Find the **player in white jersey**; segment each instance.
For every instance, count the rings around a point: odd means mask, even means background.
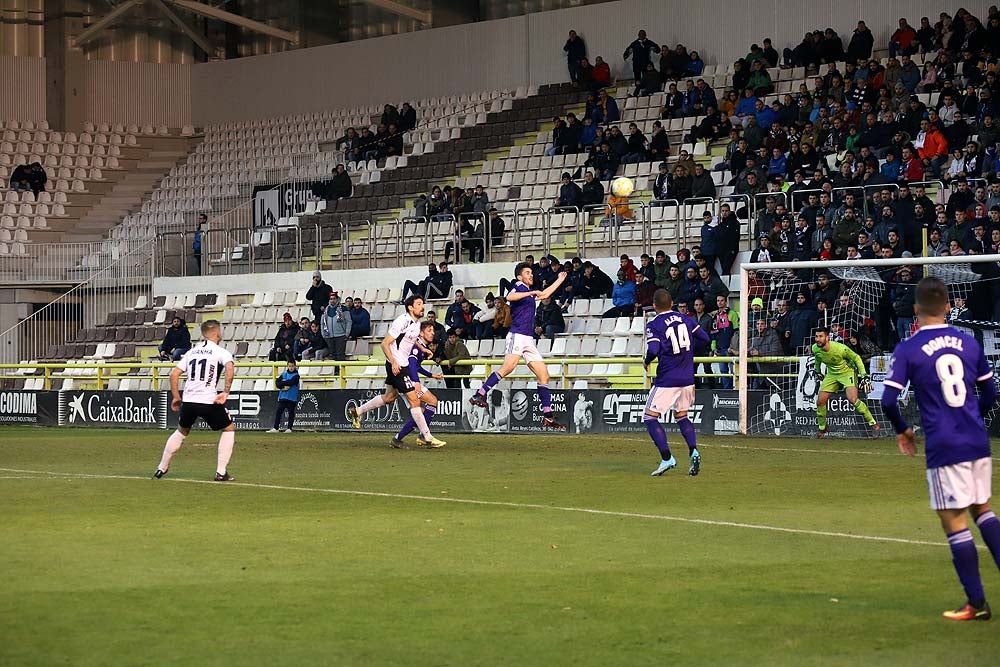
[[[180,448],[195,422],[201,417],[213,431],[222,431],[219,441],[215,481],[230,481],[234,479],[228,472],[228,464],[232,454],[235,438],[235,426],[225,407],[234,377],[234,361],[232,355],[219,345],[222,337],[221,324],[216,320],[209,320],[201,324],[201,332],[204,342],[190,349],[177,363],[170,376],[172,397],[171,410],[179,412],[178,429],[168,438],[161,460],[154,475],[158,480],[168,472],[171,460]],[[179,388],[179,380],[182,373],[187,375],[182,398]],[[217,388],[219,377],[223,372],[225,377],[224,390],[220,393]]]
[[[421,443],[436,447],[444,446],[445,442],[434,437],[431,433],[425,419],[420,399],[408,372],[410,352],[420,336],[420,320],[424,312],[424,302],[421,296],[411,295],[403,302],[406,312],[398,317],[391,323],[387,334],[381,343],[381,347],[386,357],[386,392],[357,407],[352,406],[348,408],[348,416],[355,428],[361,429],[361,416],[367,412],[388,405],[392,405],[401,393],[405,396],[410,406],[410,413],[421,435]]]

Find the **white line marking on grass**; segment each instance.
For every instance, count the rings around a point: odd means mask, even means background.
[[[727,445],[708,443],[698,443],[699,447],[703,446],[708,449],[725,449],[747,451],[762,451],[780,453],[790,453],[799,452],[803,453],[834,454],[889,457],[900,458],[904,456],[897,451],[889,452],[879,452],[860,450],[855,451],[847,450],[766,447],[746,445]],[[652,440],[637,438],[623,438],[625,441],[650,444]],[[925,454],[918,453],[917,458],[925,458]],[[1000,461],[1000,457],[993,456],[991,460]]]
[[[768,525],[620,511],[605,510],[579,507],[444,497],[356,490],[304,487],[232,481],[223,484],[229,486],[285,491],[438,502],[480,506],[543,510],[624,518],[665,521],[701,525],[738,528],[802,535],[829,537],[864,541],[940,547],[948,545],[944,542],[846,533],[831,531],[791,528]],[[58,477],[92,479],[152,480],[143,476],[87,474],[0,468],[2,472],[48,475]],[[219,486],[218,482],[206,480],[163,478],[160,482],[203,484]]]
[[[37,475],[11,475],[7,476],[0,476],[0,479],[43,479],[46,477]]]

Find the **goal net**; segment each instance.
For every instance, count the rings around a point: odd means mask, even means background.
[[[751,264],[741,266],[739,359],[742,432],[752,435],[811,436],[817,432],[816,404],[823,367],[815,369],[811,348],[817,328],[829,328],[831,339],[848,345],[861,357],[873,382],[873,392],[859,394],[882,427],[883,436],[892,436],[892,430],[880,407],[882,384],[894,346],[915,331],[913,308],[915,287],[921,276],[938,276],[948,285],[952,306],[948,316],[952,324],[977,336],[992,363],[1000,369],[1000,311],[1000,265],[998,256],[957,257]],[[831,436],[862,438],[871,434],[867,425],[842,392],[833,396],[828,405],[827,429]],[[909,391],[901,395],[901,406],[911,423],[919,423]]]

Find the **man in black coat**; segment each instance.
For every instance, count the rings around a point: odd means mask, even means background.
[[[312,284],[306,294],[306,298],[311,301],[311,308],[313,315],[313,321],[319,322],[321,316],[325,308],[329,302],[330,295],[333,291],[332,287],[324,282],[320,272],[316,270],[312,277]]]
[[[568,34],[568,38],[563,48],[567,58],[567,65],[570,77],[571,83],[578,83],[579,79],[581,61],[587,56],[586,45],[583,39],[579,37],[575,30],[570,30]]]
[[[403,102],[399,111],[398,132],[403,133],[415,128],[417,123],[416,110],[407,102]]]
[[[162,361],[178,361],[191,347],[191,338],[185,321],[181,318],[175,317],[167,331],[159,348],[159,359]]]
[[[335,169],[328,193],[328,199],[333,200],[350,197],[353,190],[353,183],[343,164],[338,164]]]
[[[652,62],[650,51],[659,54],[661,50],[659,45],[648,39],[645,30],[639,30],[636,39],[628,46],[623,55],[623,59],[628,60],[631,55],[634,78],[637,84],[646,70],[646,65]]]

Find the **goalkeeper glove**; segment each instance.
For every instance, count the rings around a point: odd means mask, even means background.
[[[864,376],[858,379],[858,388],[866,394],[873,392],[873,384],[869,376]]]

